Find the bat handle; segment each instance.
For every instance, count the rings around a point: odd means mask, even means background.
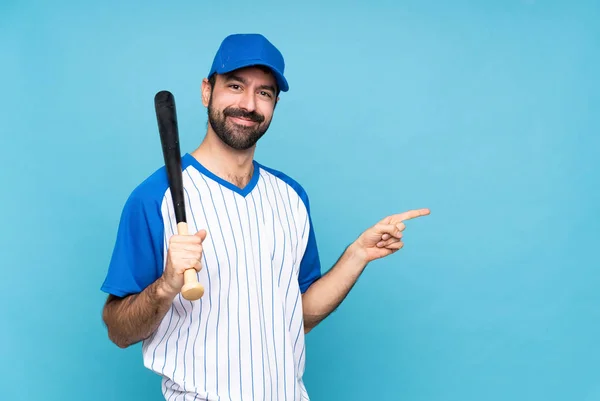
[[[181,291],[183,298],[192,301],[200,299],[204,293],[204,287],[198,282],[197,273],[193,267],[184,271],[184,284]],[[177,224],[178,235],[188,235],[188,230],[187,223],[183,222]]]

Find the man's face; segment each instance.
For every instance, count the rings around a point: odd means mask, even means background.
[[[250,67],[234,71],[225,75],[218,75],[211,92],[208,82],[203,83],[203,93],[205,105],[207,102],[209,123],[219,138],[227,145],[237,150],[246,150],[253,147],[256,143],[266,132],[271,122],[276,102],[276,81],[273,75],[264,69]]]

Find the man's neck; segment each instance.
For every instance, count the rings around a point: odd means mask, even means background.
[[[201,164],[214,174],[240,188],[244,188],[251,179],[254,172],[253,162],[254,152],[254,148],[246,151],[239,151],[232,149],[220,141],[214,134],[208,133],[198,148],[191,153]]]

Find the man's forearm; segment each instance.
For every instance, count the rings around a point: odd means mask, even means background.
[[[130,295],[124,298],[119,298],[111,296],[104,307],[103,316],[104,321],[108,329],[108,336],[115,344],[122,348],[125,348],[149,337],[157,328],[170,307],[175,296],[164,289],[160,278],[139,294]]]
[[[305,334],[313,328],[330,314],[340,305],[354,285],[366,266],[365,257],[358,252],[352,244],[345,251],[333,267],[322,277],[309,287],[309,288],[303,295],[303,307]]]

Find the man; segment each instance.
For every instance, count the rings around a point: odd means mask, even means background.
[[[326,274],[322,274],[308,198],[302,186],[285,174],[258,163],[254,158],[256,144],[269,128],[281,92],[289,89],[284,73],[284,60],[279,50],[259,34],[230,35],[221,43],[207,78],[202,81],[202,102],[208,110],[208,126],[205,138],[193,152],[184,154],[182,162],[186,208],[191,235],[178,235],[165,169],[161,168],[133,190],[124,207],[107,276],[102,289],[109,294],[103,313],[110,340],[122,348],[141,342],[145,366],[163,377],[162,386],[164,397],[170,400],[294,400],[309,399],[302,379],[306,357],[304,336],[339,306],[369,262],[394,253],[402,247],[403,220],[430,214],[426,208],[387,217],[360,235]],[[189,302],[180,296],[184,270],[194,268],[205,289],[203,298]]]

